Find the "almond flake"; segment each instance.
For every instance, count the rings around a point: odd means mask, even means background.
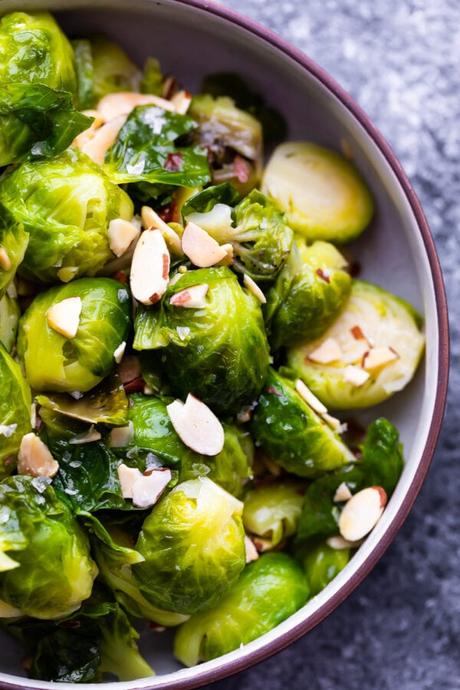
[[[130,281],[132,293],[135,299],[145,305],[153,304],[160,300],[166,290],[168,283],[170,257],[169,252],[162,234],[159,229],[149,229],[142,233],[134,251],[131,268]]]
[[[112,428],[109,435],[109,446],[113,448],[123,448],[128,446],[133,438],[134,434],[134,429],[132,421],[129,421],[128,426],[116,427]]]
[[[37,425],[37,406],[35,402],[31,403],[30,418],[31,427],[34,429]]]
[[[110,221],[108,229],[109,246],[113,254],[118,257],[122,256],[128,249],[134,240],[138,238],[140,234],[140,230],[137,226],[130,222],[121,218],[117,218]]]
[[[142,476],[142,473],[137,468],[133,468],[121,463],[117,469],[122,495],[123,498],[133,499],[133,488],[135,480],[138,476]]]
[[[245,545],[246,563],[248,563],[256,560],[259,558],[259,554],[252,540],[246,535],[245,538]]]
[[[323,413],[321,416],[323,420],[327,423],[329,427],[337,433],[340,434],[344,433],[348,427],[346,423],[341,423],[340,420],[332,416],[327,413]]]
[[[114,359],[117,364],[119,364],[120,363],[122,359],[127,345],[126,341],[122,341],[118,347],[115,350],[113,354]]]
[[[389,347],[383,346],[379,347],[375,347],[369,350],[363,357],[363,367],[367,370],[372,370],[386,365],[398,359],[399,357],[398,353]]]
[[[364,356],[369,350],[369,345],[366,339],[358,340],[352,340],[350,344],[348,342],[347,345],[346,350],[343,351],[341,361],[346,364],[361,363]]]
[[[171,480],[172,475],[170,469],[155,469],[143,474],[139,472],[140,476],[136,476],[132,488],[132,495],[133,505],[142,508],[149,508],[155,504]]]
[[[259,537],[254,537],[253,539],[253,543],[259,553],[263,553],[272,549],[273,545],[270,539],[266,539]]]
[[[342,550],[351,548],[355,548],[360,545],[360,542],[353,542],[349,541],[338,535],[330,537],[326,540],[327,545],[331,548],[337,550]]]
[[[338,487],[335,493],[333,500],[335,502],[345,502],[349,500],[352,496],[352,494],[346,483],[342,482]]]
[[[8,271],[12,268],[12,263],[10,258],[5,248],[1,247],[0,248],[0,268],[4,271]]]
[[[359,387],[363,385],[369,378],[369,373],[365,371],[360,367],[354,365],[350,365],[345,368],[344,373],[344,377],[345,381],[349,382],[354,386]]]
[[[386,493],[382,487],[370,487],[360,491],[352,496],[345,504],[339,519],[339,530],[342,537],[349,541],[357,541],[363,538],[374,528],[381,516],[387,501]]]
[[[58,302],[48,309],[46,315],[48,326],[60,334],[69,339],[74,338],[77,334],[80,322],[80,318],[82,307],[82,302],[80,297],[71,297]]]
[[[178,256],[183,256],[181,240],[178,234],[149,206],[143,206],[141,212],[142,222],[145,229],[159,229],[161,232],[171,252]]]
[[[92,138],[81,146],[81,151],[97,164],[103,165],[106,153],[116,140],[121,129],[125,123],[126,119],[126,115],[122,115],[105,124],[97,130]]]
[[[174,429],[185,445],[198,453],[211,456],[216,455],[222,451],[224,443],[224,431],[221,423],[208,406],[189,393],[185,404],[178,399],[167,406],[167,411]]]
[[[307,358],[315,363],[326,364],[340,360],[342,355],[342,351],[338,342],[333,338],[327,338],[320,346],[311,352],[309,354]]]
[[[188,222],[182,236],[182,250],[195,266],[202,268],[211,267],[223,260],[227,256],[227,252],[204,230],[194,223]]]
[[[177,113],[184,115],[188,110],[192,99],[192,95],[188,92],[184,90],[181,90],[172,97],[170,101],[173,105]]]
[[[247,289],[257,298],[260,303],[265,304],[266,302],[266,298],[264,294],[260,288],[254,280],[248,275],[244,273],[243,280],[244,284]]]
[[[185,308],[203,308],[207,306],[206,297],[209,287],[207,284],[198,284],[185,289],[173,295],[170,300],[170,304],[173,306]]]
[[[73,444],[76,445],[89,443],[97,441],[101,439],[101,433],[95,429],[93,424],[89,429],[89,430],[81,434],[75,436],[69,440],[69,444]]]
[[[18,456],[17,470],[19,474],[28,475],[35,477],[54,477],[57,473],[59,469],[59,465],[52,455],[47,445],[37,436],[33,433],[28,433],[22,438]]]
[[[321,415],[327,414],[327,409],[325,405],[315,396],[301,379],[297,379],[295,383],[295,387],[297,391],[307,404],[316,412]]]
[[[100,100],[97,106],[97,111],[102,118],[106,121],[110,121],[120,116],[127,116],[136,107],[144,105],[154,105],[168,111],[175,111],[175,107],[172,102],[152,94],[143,94],[135,92],[119,92],[115,93],[109,93]]]

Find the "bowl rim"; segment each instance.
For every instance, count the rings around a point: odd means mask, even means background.
[[[204,669],[193,676],[154,684],[154,689],[188,690],[221,680],[244,670],[281,651],[315,627],[336,609],[359,585],[382,557],[406,519],[423,484],[433,458],[442,425],[447,395],[450,357],[449,348],[449,326],[447,301],[441,267],[431,232],[417,195],[390,145],[363,110],[329,73],[307,55],[271,30],[248,17],[217,3],[206,0],[173,0],[173,2],[192,7],[233,23],[276,48],[294,61],[314,77],[345,106],[361,125],[382,154],[393,172],[411,208],[423,241],[430,267],[437,311],[438,345],[438,379],[434,404],[434,410],[424,449],[413,478],[397,512],[383,536],[362,564],[336,592],[305,620],[301,621],[287,631],[241,658],[232,659],[217,668]],[[18,690],[33,686],[27,678],[23,683],[0,681],[0,687]],[[149,685],[143,685],[141,690],[148,690]],[[116,683],[121,689],[125,683]],[[136,687],[130,683],[128,687]]]

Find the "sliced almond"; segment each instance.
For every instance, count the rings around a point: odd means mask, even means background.
[[[126,116],[122,115],[110,121],[105,124],[97,130],[92,138],[81,146],[81,151],[97,164],[100,165],[104,164],[105,155],[117,139],[118,135],[126,120]]]
[[[254,537],[253,541],[254,545],[259,553],[263,553],[272,549],[273,547],[272,541],[269,539],[265,539],[261,537]]]
[[[185,289],[173,295],[170,300],[170,304],[177,307],[190,308],[203,308],[207,306],[206,297],[209,287],[207,284],[199,284]]]
[[[177,113],[182,114],[186,114],[190,105],[192,99],[192,95],[188,91],[182,90],[178,92],[171,98],[170,103],[172,103]]]
[[[115,350],[113,354],[114,359],[117,364],[119,364],[123,358],[127,343],[125,342],[127,341],[122,341],[118,347]]]
[[[340,360],[342,355],[342,351],[338,342],[333,338],[328,338],[317,348],[308,354],[308,359],[316,363],[327,364]]]
[[[365,354],[369,351],[369,345],[366,340],[362,339],[363,340],[353,340],[349,343],[347,343],[346,349],[342,351],[341,361],[346,364],[361,363]]]
[[[228,243],[221,245],[221,249],[225,251],[226,255],[219,264],[219,265],[224,266],[231,266],[234,260],[234,249],[232,244]]]
[[[161,232],[170,250],[177,256],[183,256],[181,240],[178,234],[149,206],[143,206],[141,212],[142,222],[145,229],[159,229]]]
[[[297,391],[304,400],[313,410],[319,414],[327,414],[327,409],[325,405],[315,396],[301,379],[297,379],[295,383],[295,387]]]
[[[352,494],[346,483],[342,482],[338,487],[335,493],[333,500],[335,502],[345,502],[349,500],[352,496]]]
[[[72,145],[77,148],[82,149],[84,145],[88,142],[94,137],[95,133],[105,122],[104,118],[95,110],[86,110],[81,112],[86,116],[94,118],[92,123],[91,123],[90,127],[83,131],[73,140]]]
[[[121,218],[110,220],[108,231],[109,245],[113,254],[118,257],[122,256],[128,249],[134,240],[138,238],[140,234],[140,228],[128,221]]]
[[[132,495],[133,505],[142,508],[149,508],[155,504],[171,480],[171,471],[168,469],[155,469],[144,474],[140,473],[134,480],[132,488]]]
[[[0,247],[0,268],[4,271],[8,271],[12,268],[12,263],[10,258],[7,252],[4,247]]]
[[[368,534],[376,525],[382,514],[387,501],[387,495],[383,488],[374,486],[362,490],[355,494],[346,502],[339,519],[339,530],[342,537],[349,541],[358,541]]]
[[[248,563],[256,560],[259,558],[259,554],[252,540],[246,535],[245,538],[245,545],[246,563]]]
[[[260,303],[265,304],[266,302],[266,298],[264,294],[260,288],[254,280],[248,275],[244,273],[243,280],[244,284],[247,289],[257,298]]]
[[[198,453],[211,456],[216,455],[222,451],[224,443],[224,431],[221,423],[208,406],[189,393],[185,404],[178,399],[167,406],[168,415],[175,430],[185,445]]]
[[[182,249],[184,253],[191,261],[196,266],[204,268],[213,266],[223,260],[227,256],[227,252],[204,230],[194,223],[188,222],[182,236]]]
[[[115,427],[111,429],[109,436],[109,446],[113,448],[123,448],[128,446],[132,440],[134,433],[134,429],[133,424],[130,420],[127,426],[119,427]]]
[[[326,540],[327,545],[331,548],[337,550],[343,550],[351,548],[355,548],[360,545],[360,542],[352,542],[347,540],[342,537],[337,535],[330,537]]]
[[[343,423],[338,419],[334,417],[327,413],[323,413],[321,416],[323,420],[327,423],[329,427],[335,431],[335,432],[340,434],[346,432],[348,427],[346,423]]]
[[[48,309],[46,315],[48,326],[60,334],[69,339],[74,338],[77,334],[79,326],[82,307],[82,302],[80,297],[71,297],[58,302]]]
[[[120,116],[127,116],[136,107],[144,105],[154,105],[168,111],[175,111],[176,109],[172,102],[152,94],[143,94],[135,92],[118,92],[116,93],[109,93],[100,100],[97,106],[97,111],[102,118],[108,122]]]
[[[47,445],[37,436],[33,433],[28,433],[22,438],[18,455],[17,470],[19,474],[28,475],[35,477],[54,477],[57,473],[59,469],[59,465],[52,455]]]
[[[389,347],[382,346],[380,347],[373,347],[363,356],[363,368],[366,370],[373,370],[384,366],[398,359],[399,357],[398,353]]]
[[[350,365],[345,368],[344,373],[344,379],[355,387],[359,387],[363,385],[369,378],[369,373],[365,371],[360,367],[354,365]]]
[[[81,434],[75,436],[69,440],[69,444],[77,445],[95,442],[101,439],[101,435],[99,431],[92,425],[89,430]]]
[[[166,290],[169,278],[170,258],[169,252],[162,234],[159,229],[146,230],[142,233],[134,251],[131,269],[130,279],[131,291],[136,300],[146,305],[151,305],[160,300]]]
[[[133,488],[135,480],[143,474],[137,468],[133,468],[121,463],[117,469],[119,481],[123,498],[133,499]]]

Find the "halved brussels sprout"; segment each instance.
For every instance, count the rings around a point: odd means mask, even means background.
[[[319,339],[293,347],[288,352],[288,364],[290,369],[305,382],[317,397],[328,407],[339,409],[364,408],[380,403],[405,387],[412,378],[423,354],[425,340],[421,328],[421,318],[409,304],[378,286],[362,281],[355,280],[348,300],[340,315]],[[318,352],[324,360],[324,344],[328,351],[332,345],[334,350],[326,364],[318,361]]]
[[[233,266],[236,270],[246,273],[259,283],[273,281],[285,262],[291,247],[293,235],[292,230],[285,224],[283,214],[279,212],[272,202],[259,191],[254,190],[233,209],[227,204],[220,201],[223,197],[232,198],[228,188],[232,189],[230,185],[226,184],[208,188],[190,199],[183,211],[184,216],[204,229],[221,244],[231,243],[235,258]],[[213,205],[210,198],[213,190],[216,201]]]
[[[59,500],[46,479],[37,479],[27,476],[15,476],[4,480],[0,485],[0,506],[3,518],[0,527],[0,549],[2,553],[2,565],[0,575],[0,599],[29,616],[42,619],[53,619],[63,617],[78,609],[83,601],[90,596],[97,569],[90,555],[87,538],[65,503]]]
[[[286,480],[257,487],[248,492],[244,500],[243,521],[246,531],[270,541],[271,548],[276,546],[286,538],[295,534],[302,509],[304,489],[302,484]]]
[[[58,157],[48,160],[27,162],[3,176],[0,182],[0,206],[6,218],[21,223],[30,236],[29,243],[20,271],[24,278],[44,283],[67,282],[77,277],[94,274],[113,257],[110,247],[107,229],[110,221],[116,218],[131,220],[133,215],[133,204],[126,193],[110,181],[100,168],[86,156],[70,148]]]
[[[130,321],[130,298],[126,287],[119,282],[106,278],[83,278],[60,287],[52,288],[36,297],[19,321],[18,352],[24,366],[27,378],[33,389],[40,391],[71,392],[85,392],[97,385],[114,367],[114,352],[127,337]],[[47,315],[52,307],[70,298],[81,299],[81,311],[75,338],[66,337],[49,325]],[[46,352],[46,362],[41,358]]]
[[[311,597],[315,595],[325,588],[348,563],[351,556],[351,548],[334,549],[325,542],[320,542],[315,544],[311,544],[303,550],[302,555],[299,555],[299,559],[305,571],[310,590]]]
[[[348,242],[360,235],[368,225],[373,215],[373,202],[369,191],[357,170],[352,163],[333,151],[309,142],[285,142],[277,147],[265,169],[262,182],[262,191],[276,201],[287,216],[287,222],[297,231],[310,240],[320,239],[340,243]]]
[[[122,48],[116,43],[104,36],[93,36],[89,39],[77,40],[73,42],[78,83],[79,103],[81,108],[92,108],[101,98],[110,93],[126,91],[130,92],[139,90],[141,73],[137,66],[133,63]]]
[[[304,477],[314,477],[354,461],[354,456],[340,438],[303,399],[297,392],[290,381],[282,377],[273,370],[270,370],[251,422],[251,429],[256,442],[271,458],[289,472]]]
[[[220,413],[237,412],[243,405],[252,403],[260,391],[266,376],[269,360],[269,354],[260,303],[251,293],[241,288],[235,275],[230,269],[223,267],[188,271],[170,283],[158,309],[140,309],[136,317],[134,348],[138,350],[160,350],[165,375],[174,393],[183,398],[190,392]],[[173,296],[196,285],[207,285],[205,308],[182,308],[171,303]]]
[[[3,295],[8,286],[14,278],[17,270],[23,260],[29,241],[29,236],[22,224],[10,223],[2,219],[0,229],[0,297]]]
[[[207,661],[234,650],[264,634],[293,614],[305,604],[309,596],[309,589],[304,574],[298,564],[286,554],[276,553],[264,555],[246,567],[238,581],[213,609],[196,614],[180,627],[176,634],[174,645],[174,654],[185,666],[192,666],[201,661]]]
[[[30,389],[28,384],[22,375],[20,367],[8,353],[2,343],[0,343],[0,479],[9,474],[13,471],[15,465],[13,456],[18,452],[22,437],[31,430],[31,405],[32,401]]]
[[[227,491],[236,496],[240,496],[244,484],[251,476],[253,449],[249,434],[230,424],[224,424],[225,441],[223,450],[217,455],[212,457],[201,455],[193,451],[182,442],[173,427],[166,408],[167,402],[159,398],[139,394],[130,397],[129,419],[132,424],[132,437],[128,443],[130,448],[152,452],[166,465],[178,469],[180,481],[206,476],[218,484]]]
[[[134,576],[143,595],[156,606],[169,611],[190,614],[216,604],[225,592],[236,582],[245,564],[244,532],[241,517],[243,504],[206,477],[180,483],[156,505],[144,522],[136,547],[145,560],[132,566]]]
[[[318,241],[308,247],[302,239],[295,239],[287,261],[276,281],[267,294],[266,321],[270,336],[271,345],[276,350],[285,345],[291,345],[297,342],[315,339],[323,333],[337,315],[351,291],[351,278],[344,268],[347,263],[340,253],[329,243]]]
[[[236,107],[234,101],[230,98],[222,96],[215,98],[209,95],[204,94],[193,97],[188,113],[200,124],[196,137],[199,144],[208,150],[211,165],[212,179],[214,183],[230,181],[243,195],[247,193],[258,184],[260,177],[263,143],[261,122],[247,112]]]
[[[2,343],[8,352],[11,352],[15,344],[18,325],[20,314],[20,310],[16,299],[11,297],[7,294],[5,294],[0,299],[0,343]]]

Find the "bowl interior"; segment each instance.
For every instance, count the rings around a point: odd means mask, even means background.
[[[277,47],[225,18],[173,0],[98,0],[96,9],[86,0],[31,0],[27,1],[3,0],[1,10],[45,8],[55,10],[65,6],[67,10],[58,12],[63,28],[73,37],[101,31],[119,41],[140,65],[148,55],[158,56],[165,72],[174,74],[191,91],[198,90],[202,76],[214,71],[230,71],[239,73],[273,105],[280,110],[288,122],[290,139],[310,139],[340,150],[345,145],[351,150],[356,163],[373,191],[377,212],[371,227],[350,249],[362,266],[362,277],[382,285],[413,303],[425,316],[427,337],[427,359],[414,380],[401,395],[361,416],[364,421],[383,414],[397,424],[404,442],[407,462],[403,476],[380,523],[344,571],[322,592],[293,617],[268,634],[244,648],[194,669],[180,671],[170,652],[171,635],[146,631],[141,644],[159,675],[154,679],[125,684],[134,687],[151,686],[172,687],[184,683],[198,683],[217,667],[229,669],[236,658],[241,662],[252,652],[261,657],[263,649],[295,626],[310,618],[335,595],[358,571],[390,527],[412,482],[425,445],[433,412],[438,381],[438,318],[433,280],[425,246],[410,204],[387,160],[367,132],[347,107],[312,74]],[[20,667],[18,651],[10,641],[2,640],[3,652],[0,664],[0,682],[12,682],[24,674]],[[46,683],[27,681],[27,687],[51,687]]]

